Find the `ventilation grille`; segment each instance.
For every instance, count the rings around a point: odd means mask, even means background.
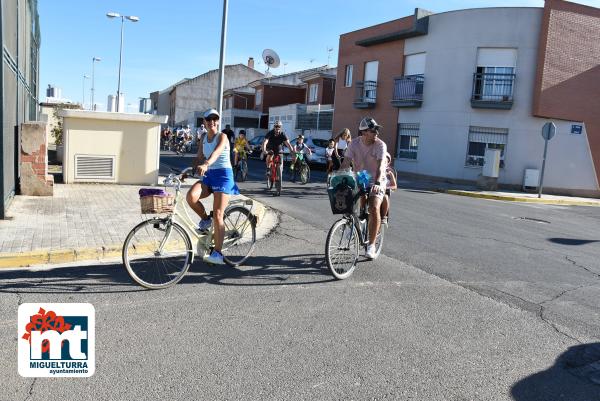
[[[75,155],[75,179],[83,179],[87,180],[96,179],[114,179],[114,174],[115,156],[105,156],[83,155]]]

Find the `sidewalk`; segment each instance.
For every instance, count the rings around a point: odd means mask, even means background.
[[[54,197],[17,196],[7,211],[8,220],[0,220],[0,268],[26,267],[35,265],[120,258],[122,245],[129,231],[138,223],[154,215],[141,215],[138,191],[142,186],[101,184],[54,184]],[[276,217],[267,211],[263,205],[254,201],[253,212],[258,218],[257,237],[262,238],[276,225]],[[212,196],[202,202],[208,210],[212,210]],[[191,185],[187,183],[181,187],[184,194]],[[240,195],[231,198],[246,198]]]
[[[573,197],[569,196],[547,195],[543,194],[539,199],[537,193],[530,193],[506,190],[490,191],[479,190],[475,186],[447,183],[447,182],[428,180],[419,180],[399,177],[398,184],[399,188],[426,190],[445,193],[454,195],[495,200],[516,202],[537,203],[554,205],[577,206],[600,206],[600,199],[595,198]]]

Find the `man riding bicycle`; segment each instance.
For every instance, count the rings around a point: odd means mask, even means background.
[[[375,259],[376,255],[375,241],[381,225],[381,206],[385,195],[386,185],[386,159],[387,147],[385,143],[378,138],[380,127],[372,117],[366,117],[361,120],[359,126],[360,136],[349,144],[344,154],[344,160],[341,167],[343,169],[348,169],[353,163],[353,169],[356,173],[365,169],[371,177],[368,189],[369,215],[368,228],[369,238],[366,256],[370,259]],[[365,198],[360,200],[365,203]]]
[[[282,145],[286,146],[291,150],[293,150],[293,146],[291,145],[289,140],[286,134],[282,130],[282,122],[278,119],[274,124],[273,130],[269,131],[266,135],[263,144],[262,149],[263,153],[267,153],[266,159],[267,175],[269,172],[270,163],[275,155],[280,155],[282,151]],[[280,178],[283,168],[283,161],[281,160],[279,168],[280,170]]]

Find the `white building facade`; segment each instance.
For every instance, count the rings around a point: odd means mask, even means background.
[[[541,169],[544,141],[541,134],[542,125],[550,120],[533,116],[533,109],[540,28],[542,24],[543,8],[487,8],[462,10],[430,15],[427,34],[406,39],[404,47],[404,84],[414,76],[420,79],[422,98],[417,102],[399,107],[395,167],[401,172],[475,182],[481,174],[485,149],[493,148],[502,150],[498,183],[518,187],[522,185],[525,169]],[[556,136],[549,142],[544,182],[545,187],[567,188],[584,191],[595,191],[599,187],[584,122],[576,121],[553,120],[557,126]]]

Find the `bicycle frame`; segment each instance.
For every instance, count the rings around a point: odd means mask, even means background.
[[[344,214],[343,217],[347,220],[351,220],[352,224],[357,230],[359,234],[360,245],[364,246],[368,245],[368,240],[367,235],[369,231],[363,231],[360,224],[360,219],[358,215],[354,212],[352,213]],[[367,194],[367,191],[361,189],[354,197],[354,202],[360,201],[360,198]],[[364,207],[366,211],[368,209],[369,197],[367,197],[367,200]],[[367,216],[366,223],[367,230],[368,230],[368,222],[369,220]]]
[[[180,189],[182,181],[175,177],[172,177],[165,180],[165,186],[175,186],[175,195],[173,211],[166,217],[160,220],[169,221],[174,221],[183,227],[185,231],[192,241],[196,246],[195,251],[192,251],[191,260],[192,264],[194,260],[194,256],[200,256],[200,249],[207,251],[211,249],[214,245],[213,236],[215,231],[211,228],[207,234],[199,233],[196,229],[196,225],[185,206],[184,200]],[[249,199],[247,200],[238,199],[230,201],[225,211],[225,215],[227,210],[236,206],[250,206],[249,211],[252,214],[253,205],[253,201]],[[172,226],[168,224],[166,233],[157,251],[161,253],[170,236]],[[227,228],[226,226],[225,239],[223,243],[223,248],[226,249],[228,245],[237,239],[227,240]],[[244,232],[248,227],[241,227],[241,232]],[[173,185],[167,185],[168,181]],[[245,224],[251,224],[248,220]]]
[[[271,159],[269,166],[270,170],[270,175],[272,183],[276,182],[277,175],[276,172],[276,168],[280,168],[282,164],[281,155],[279,154],[275,154]]]

